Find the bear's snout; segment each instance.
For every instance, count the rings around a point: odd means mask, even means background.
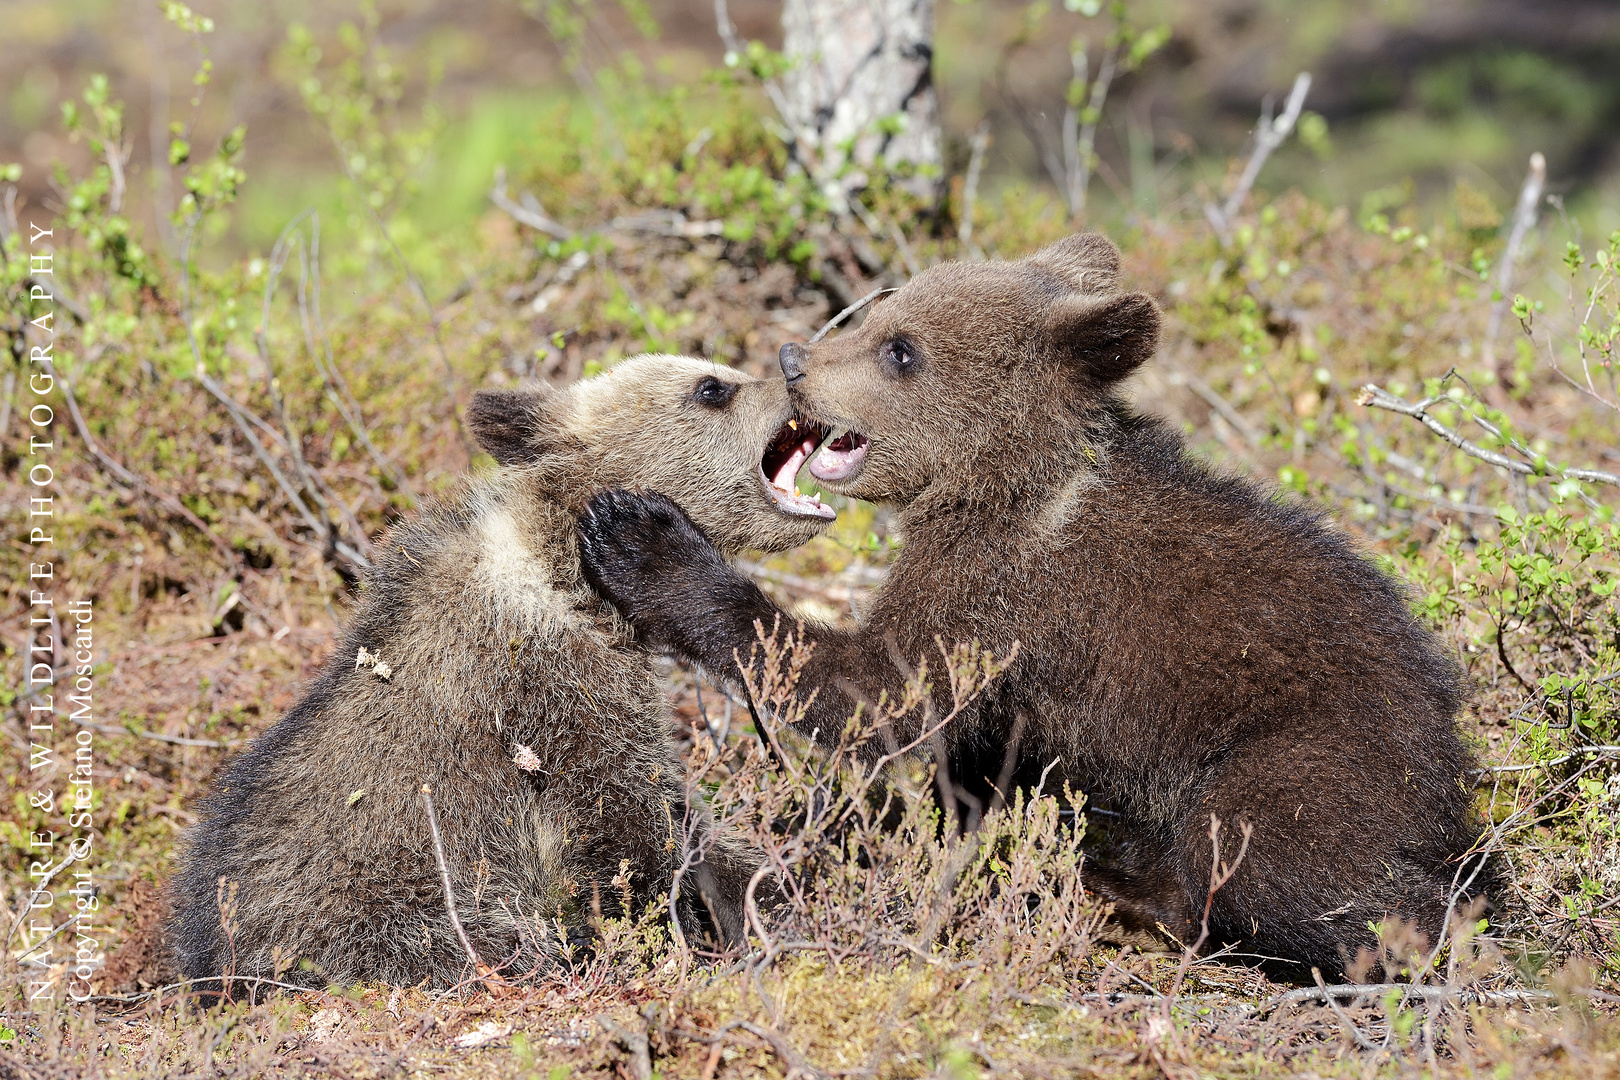
[[[779,362],[787,384],[791,386],[804,378],[804,362],[808,353],[802,343],[790,342],[783,345],[779,352]]]

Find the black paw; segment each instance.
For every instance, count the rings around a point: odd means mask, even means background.
[[[684,594],[708,576],[727,576],[730,572],[722,556],[673,501],[658,493],[642,494],[616,489],[594,495],[579,523],[582,569],[589,583],[645,635],[669,645],[676,628],[665,624],[668,616]]]

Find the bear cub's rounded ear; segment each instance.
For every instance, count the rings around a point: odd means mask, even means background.
[[[1105,387],[1123,378],[1152,356],[1157,346],[1161,318],[1158,304],[1144,292],[1102,296],[1074,294],[1060,299],[1049,310],[1047,320],[1047,342],[1054,355],[1076,376],[1098,387]]]
[[[1093,294],[1113,291],[1117,287],[1120,269],[1120,257],[1118,249],[1110,239],[1098,233],[1078,233],[1055,242],[1030,256],[1030,260],[1053,274],[1070,287],[1079,292]]]
[[[469,430],[478,443],[502,466],[528,464],[542,456],[547,440],[543,437],[549,426],[544,403],[550,392],[534,391],[483,390],[474,395],[466,411],[465,420]]]

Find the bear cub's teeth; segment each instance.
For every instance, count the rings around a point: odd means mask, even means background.
[[[820,443],[825,433],[816,423],[791,417],[776,434],[767,447],[760,464],[761,477],[765,480],[767,493],[779,510],[792,514],[814,516],[829,519],[836,517],[836,512],[813,496],[802,494],[794,483],[797,473]]]

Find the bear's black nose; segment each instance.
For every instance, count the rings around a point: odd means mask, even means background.
[[[787,383],[790,387],[805,376],[803,365],[806,355],[806,351],[802,343],[790,342],[783,345],[779,352],[779,362]]]

